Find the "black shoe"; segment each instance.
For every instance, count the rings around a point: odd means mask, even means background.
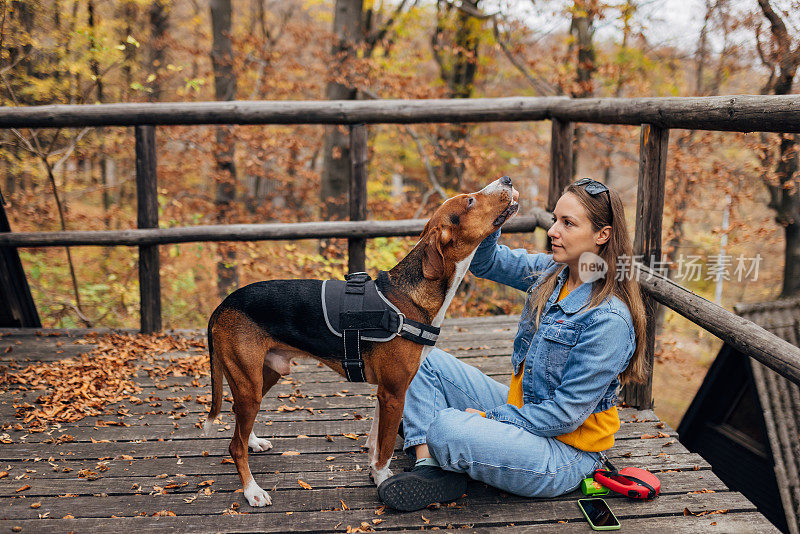
[[[467,479],[465,474],[446,471],[437,466],[421,465],[394,476],[384,481],[378,488],[378,494],[380,498],[387,506],[400,511],[412,511],[422,509],[433,503],[453,501],[465,493],[467,486]]]

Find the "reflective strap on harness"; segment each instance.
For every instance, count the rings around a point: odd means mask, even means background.
[[[400,330],[399,335],[404,338],[423,345],[432,346],[436,344],[440,332],[440,328],[436,327],[409,319],[403,316],[402,319],[403,322]]]

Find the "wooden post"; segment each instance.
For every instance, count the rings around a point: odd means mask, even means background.
[[[349,215],[350,221],[362,221],[366,219],[367,211],[367,129],[364,123],[350,126],[350,143],[351,175],[349,187]],[[365,271],[366,250],[366,238],[348,238],[348,272],[355,272]]]
[[[559,119],[552,119],[551,142],[550,176],[547,205],[547,211],[552,212],[563,190],[572,180],[574,122],[563,121]],[[546,250],[552,250],[549,235],[546,240]]]
[[[24,270],[16,247],[8,247],[0,247],[0,327],[31,327],[38,328],[42,326],[34,301],[31,294]],[[4,202],[0,191],[0,233],[11,233],[11,228],[4,207]]]
[[[635,229],[633,248],[634,257],[641,255],[643,264],[660,272],[662,226],[665,185],[666,164],[669,130],[650,124],[643,124],[641,128],[640,143],[640,152]],[[653,408],[652,386],[655,340],[657,303],[649,294],[643,294],[647,318],[645,346],[645,359],[648,370],[647,378],[644,383],[627,385],[622,392],[623,399],[628,405],[643,409]]]
[[[155,136],[155,127],[151,125],[135,126],[136,175],[137,189],[137,228],[158,228],[157,176]],[[140,328],[142,333],[150,333],[160,331],[162,327],[159,261],[159,245],[154,245],[139,246],[140,319]]]

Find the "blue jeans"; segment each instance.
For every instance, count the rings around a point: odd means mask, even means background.
[[[541,437],[508,423],[487,419],[478,414],[465,412],[466,407],[486,411],[507,402],[509,388],[489,377],[476,368],[435,347],[421,365],[406,394],[403,421],[405,450],[426,442],[431,454],[445,470],[467,473],[470,477],[513,494],[529,497],[553,497],[575,490],[583,480],[602,464],[604,454],[597,452],[585,452],[563,443],[554,438]]]

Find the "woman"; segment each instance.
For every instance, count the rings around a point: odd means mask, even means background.
[[[632,248],[625,222],[623,205],[617,193],[592,179],[582,179],[568,186],[556,204],[552,226],[549,230],[553,254],[532,254],[497,244],[499,230],[479,246],[469,268],[476,275],[529,292],[512,349],[513,374],[510,389],[440,349],[432,349],[407,391],[403,418],[404,448],[417,458],[414,468],[387,479],[378,489],[380,498],[392,508],[409,511],[423,508],[432,503],[456,499],[466,491],[466,475],[508,492],[528,497],[551,497],[569,492],[601,465],[620,425],[616,405],[618,384],[640,381],[644,376],[643,342],[646,319],[638,283],[617,271],[618,258],[632,256]],[[604,278],[585,268],[587,259],[599,256],[608,265]]]

